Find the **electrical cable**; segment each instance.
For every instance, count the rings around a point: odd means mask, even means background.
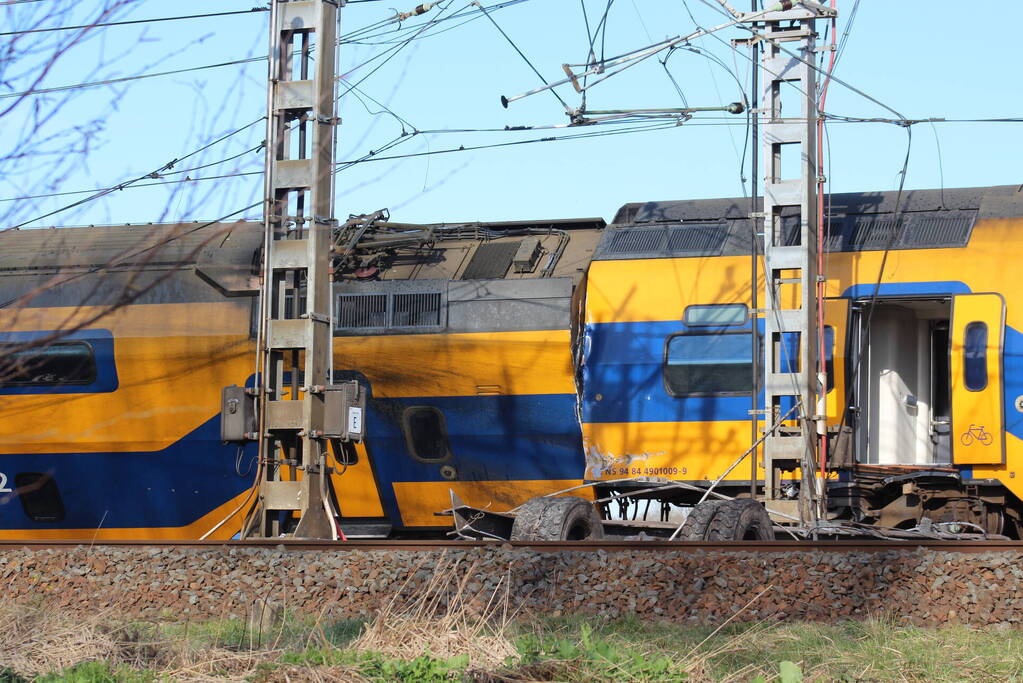
[[[611,7],[612,7],[614,0],[608,0],[604,13],[601,20],[598,25],[598,28],[601,32],[601,57],[600,61],[604,61],[605,57],[606,33],[608,23],[607,21]]]
[[[212,64],[166,71],[135,75],[89,82],[34,89],[11,93],[0,94],[0,99],[24,97],[57,92],[95,87],[164,76],[250,63],[266,61],[266,57],[253,57]]]
[[[193,178],[158,181],[147,183],[135,183],[120,189],[127,189],[193,182],[197,182],[209,180],[216,180],[253,175],[261,175],[264,171],[251,171]],[[58,192],[54,193],[4,198],[0,198],[0,202],[7,202],[66,196],[99,192],[110,188],[95,188],[85,190]]]
[[[825,250],[826,221],[824,196],[826,180],[821,171],[824,161],[824,149],[821,143],[824,136],[825,119],[821,114],[825,106],[828,89],[833,74],[836,57],[835,35],[836,31],[836,18],[832,15],[829,26],[831,41],[829,55],[829,62],[819,96],[814,102],[815,106],[817,136],[815,153],[816,157],[815,163],[817,199],[817,281],[815,285],[816,310],[817,364],[817,393],[819,405],[814,411],[818,420],[818,440],[820,491],[822,502],[826,499],[827,460],[828,454],[826,397],[825,301],[826,291]],[[836,0],[830,0],[830,8],[836,10]]]
[[[354,88],[360,85],[397,55],[402,50],[429,28],[445,18],[441,16],[450,6],[450,2],[447,7],[441,7],[437,16],[422,26],[417,28],[415,33],[393,47],[387,49],[368,59],[337,77],[338,81],[348,77],[359,69],[380,58],[387,55],[383,61],[353,84],[347,84],[347,90],[339,95],[335,96],[335,101],[338,101]]]
[[[248,10],[242,10],[168,17],[110,22],[70,26],[40,28],[0,32],[0,36],[4,36],[86,29],[162,22],[237,15],[259,13],[268,11],[268,7],[254,7]]]
[[[36,217],[13,226],[0,230],[0,234],[11,230],[15,230],[37,221],[76,207],[149,178],[159,177],[162,172],[171,169],[179,162],[196,155],[258,123],[267,117],[262,117],[240,128],[230,132],[214,140],[183,156],[172,159],[155,170],[132,179],[103,189],[88,197],[58,208]]]
[[[851,31],[857,15],[860,4],[860,0],[855,0],[847,21],[844,26],[842,38],[839,42],[835,59],[835,67],[841,59],[844,53]]]
[[[943,164],[941,148],[939,136],[936,128],[933,122],[930,122],[933,135],[934,136],[938,160],[940,196],[940,209],[945,209],[944,194],[944,185]]]
[[[399,136],[382,146],[346,163],[347,167],[379,154],[394,146],[396,140],[406,140],[417,135],[431,135],[481,133],[517,133],[535,130],[548,130],[580,127],[564,123],[532,126],[513,126],[498,128],[417,129]],[[171,180],[157,180],[153,182],[135,182],[121,186],[93,188],[89,189],[0,198],[0,203],[102,192],[112,189],[122,190],[192,182],[198,182],[256,175],[262,175],[263,171],[259,170]],[[171,175],[185,173],[223,163],[263,148],[264,142],[230,157],[198,166],[182,169],[160,174],[162,178]],[[621,121],[603,121],[586,124],[586,128],[614,125],[621,125]],[[630,132],[627,128],[621,132]],[[258,120],[248,125],[254,125]]]
[[[735,69],[730,68],[724,61],[709,51],[692,44],[686,44],[682,46],[672,46],[664,60],[659,60],[674,84],[675,80],[668,70],[667,61],[673,52],[679,49],[685,49],[699,55],[703,56],[712,62],[717,64],[736,81],[746,113],[746,129],[742,154],[740,154],[729,129],[729,135],[733,148],[739,160],[740,185],[745,198],[746,194],[746,179],[744,173],[746,155],[748,150],[750,127],[752,123],[749,108],[749,97]],[[704,28],[696,19],[689,5],[687,0],[682,0],[683,7],[688,14],[695,27],[700,30]],[[712,6],[717,10],[722,11],[729,19],[733,18],[720,5]],[[708,69],[715,87],[717,92],[717,82],[712,70]],[[708,33],[720,41],[725,42],[715,33]],[[700,0],[706,4],[710,4],[708,0]],[[736,50],[732,50],[733,58]],[[680,90],[676,84],[676,90]],[[718,96],[720,101],[720,92]]]
[[[474,0],[473,4],[481,10],[486,17],[536,75],[545,86],[551,86],[540,72],[510,37],[491,16],[478,0]],[[551,89],[551,92],[567,111],[571,113],[572,109],[558,93]]]
[[[454,29],[483,17],[482,13],[474,9],[470,10],[467,6],[439,20],[435,20],[433,25],[429,26],[427,31],[423,33],[422,38],[433,37]],[[414,32],[421,28],[421,26],[399,27],[374,35],[370,35],[363,37],[359,35],[367,30],[371,30],[392,23],[392,19],[387,19],[370,26],[355,30],[350,34],[346,34],[338,44],[376,45],[387,44],[396,44],[402,42],[405,38],[383,41],[370,42],[368,39],[382,36],[391,33]],[[528,1],[529,0],[504,0],[506,1],[487,6],[487,9],[492,12]],[[437,31],[429,31],[436,25],[464,17],[469,17],[464,21]]]
[[[601,131],[571,135],[555,136],[516,141],[470,146],[462,146],[440,150],[389,156],[377,156],[349,161],[336,162],[340,164],[349,164],[373,161],[379,161],[419,157],[438,154],[444,154],[521,145],[545,142],[553,142],[570,139],[607,136],[621,134],[660,130],[679,127],[677,123],[658,123],[638,126],[623,130]]]
[[[192,67],[102,80],[27,90],[17,92],[0,94],[0,99],[17,98],[64,91],[89,88],[120,83],[223,67],[266,61],[267,56],[261,56]],[[152,20],[139,20],[135,22],[114,22],[98,25],[118,25],[122,23],[142,23],[146,21],[159,21],[175,19],[208,16],[218,16],[217,13],[207,15],[195,15]],[[230,14],[247,14],[252,12],[263,11],[255,9],[229,13]],[[39,31],[36,29],[19,32],[8,32],[0,35],[10,35],[14,33],[26,33]],[[424,27],[430,27],[440,21],[439,17],[427,23]],[[378,55],[349,71],[351,72],[382,55]],[[514,2],[503,3],[499,8],[526,0],[514,0]],[[419,37],[418,33],[405,41],[404,44]],[[377,23],[390,23],[390,19]],[[339,42],[343,45],[345,41],[343,37]]]
[[[851,403],[871,332],[870,325],[876,305],[889,255],[891,250],[901,237],[906,225],[902,224],[900,212],[901,203],[912,145],[912,128],[906,125],[905,129],[908,135],[906,152],[900,176],[900,180],[893,212],[894,227],[884,249],[876,280],[869,301],[866,319],[861,325],[866,332],[868,342],[860,346],[851,375],[847,380],[845,403],[838,433],[840,434],[852,409]]]

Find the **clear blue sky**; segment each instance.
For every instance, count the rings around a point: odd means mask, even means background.
[[[338,217],[387,207],[402,222],[611,216],[622,203],[644,200],[741,196],[740,167],[745,135],[744,119],[713,114],[667,130],[362,163],[337,175]],[[909,117],[981,118],[1023,115],[1023,88],[1018,87],[1018,27],[1023,24],[1023,3],[862,0],[836,75]],[[0,175],[0,198],[110,186],[144,174],[264,114],[265,61],[85,89],[38,134],[86,125],[95,142],[86,159],[61,178],[30,167]],[[566,118],[557,100],[546,92],[502,108],[499,99],[538,86],[539,79],[486,18],[449,22],[436,26],[446,30],[409,43],[359,87],[419,131],[564,123]],[[122,75],[186,68],[265,54],[267,12],[248,15],[102,29],[41,82],[47,87]],[[938,123],[916,125],[906,184],[909,189],[1022,183],[1023,124]],[[235,178],[123,190],[32,225],[64,225],[213,219],[259,200],[262,188],[259,174]],[[589,43],[578,0],[529,0],[491,14],[549,81],[562,77],[561,63],[584,61]],[[883,124],[829,123],[827,176],[832,192],[896,188],[907,140],[905,129]],[[733,74],[748,85],[750,60],[709,36],[695,42],[724,64],[690,52],[674,53],[667,65],[690,106],[718,106],[741,98]],[[616,0],[608,14],[605,53],[611,55],[695,29],[684,2],[671,0]],[[653,59],[592,89],[589,108],[679,107],[682,101],[660,63]],[[355,159],[401,135],[403,124],[372,101],[348,96],[342,100],[339,160]],[[413,136],[385,154],[416,153],[548,136],[550,130],[519,133],[439,133]],[[121,18],[137,19],[251,8],[238,0],[175,3],[136,1]],[[344,45],[341,60],[346,83],[356,82],[381,61],[355,68],[386,48],[394,37],[378,33],[372,44]],[[342,11],[345,34],[415,5],[392,1],[355,3]],[[890,116],[889,112],[835,83],[827,101],[828,112],[853,116]],[[265,134],[261,123],[176,168],[218,161],[258,144]],[[187,173],[194,178],[262,169],[262,154],[250,153],[228,162]],[[20,219],[30,218],[85,196],[77,195],[18,202]],[[700,0],[688,0],[694,17],[703,26],[722,22],[721,14]],[[437,9],[404,25],[413,26],[466,9],[468,2],[451,0],[444,15]],[[585,0],[591,28],[599,22],[606,0]],[[24,125],[24,106],[2,120],[8,131]],[[845,32],[853,0],[840,0],[839,36]],[[6,85],[0,94],[25,88],[31,69]],[[81,20],[95,7],[88,0],[75,11]],[[574,106],[579,98],[569,87],[559,91]],[[719,34],[725,41],[743,35],[736,28]],[[14,11],[40,11],[29,2]],[[555,133],[572,134],[593,130],[584,127]]]

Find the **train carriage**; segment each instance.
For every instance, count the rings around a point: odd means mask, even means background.
[[[764,429],[756,367],[764,352],[753,286],[753,232],[749,199],[646,202],[622,207],[609,226],[599,219],[412,226],[375,218],[366,229],[339,232],[333,310],[335,377],[359,379],[368,391],[366,444],[331,463],[342,528],[353,537],[444,533],[451,523],[438,515],[456,497],[477,508],[504,511],[540,495],[593,483],[572,495],[622,501],[599,506],[605,518],[651,514],[642,498],[659,500],[651,519],[673,527],[673,507],[691,505],[702,495],[680,485],[632,498],[628,493],[678,483],[705,486],[715,480],[727,495],[747,495],[765,476],[747,461],[725,474]],[[222,386],[252,384],[262,225],[242,222],[11,231],[0,236],[0,406],[0,537],[12,538],[226,538],[237,531],[254,482],[255,444],[221,439]],[[829,195],[827,236],[825,329],[830,517],[871,525],[909,529],[925,518],[1018,537],[1023,479],[1023,321],[1016,310],[1015,248],[1023,225],[1023,194],[1017,186]],[[787,363],[796,363],[799,339],[783,338],[771,347]],[[798,477],[785,483],[795,496]]]

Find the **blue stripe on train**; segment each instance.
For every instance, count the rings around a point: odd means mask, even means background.
[[[246,446],[240,464],[244,478],[235,473],[237,447],[220,443],[218,415],[167,448],[150,452],[33,454],[0,454],[0,471],[7,475],[11,487],[18,472],[50,472],[59,488],[65,510],[65,519],[55,522],[34,522],[28,518],[16,496],[0,494],[0,529],[51,528],[147,528],[174,527],[189,524],[250,486],[256,444]],[[584,467],[580,429],[575,416],[575,395],[556,395],[433,397],[372,400],[368,417],[368,442],[385,509],[394,521],[400,519],[390,482],[442,481],[440,465],[415,461],[407,452],[399,418],[404,408],[418,404],[438,407],[445,415],[453,458],[443,464],[454,466],[459,481],[571,479],[582,477]]]
[[[878,296],[915,296],[960,294],[971,293],[970,287],[961,281],[932,281],[923,282],[883,283],[879,287],[875,284],[859,284],[850,286],[843,291],[842,298],[861,298],[874,296],[876,290]]]
[[[720,330],[750,330],[750,324],[725,328],[689,327],[677,320],[662,321],[619,323],[590,323],[584,328],[586,349],[583,372],[582,420],[586,423],[685,422],[695,421],[749,421],[750,396],[671,397],[663,384],[665,344],[668,338],[675,333]]]
[[[442,465],[454,467],[458,481],[509,481],[575,479],[583,477],[584,461],[580,428],[576,416],[576,397],[572,394],[549,395],[461,396],[370,399],[367,418],[367,443],[378,481],[382,482],[381,495],[386,511],[393,520],[401,520],[390,482],[445,482],[439,471]],[[416,460],[408,453],[401,423],[403,411],[410,406],[433,406],[444,414],[452,456],[444,463],[427,463]]]
[[[59,489],[65,510],[65,519],[55,522],[34,522],[27,517],[19,500],[9,493],[0,494],[0,529],[66,529],[174,527],[189,524],[248,488],[252,483],[256,444],[251,444],[244,449],[239,465],[244,476],[236,474],[237,447],[220,442],[220,417],[216,416],[164,450],[145,452],[34,454],[0,454],[0,471],[8,476],[8,487],[13,489],[16,475],[21,472],[51,473]]]
[[[1008,432],[1019,438],[1023,439],[1023,413],[1016,405],[1017,397],[1023,397],[1023,333],[1006,325],[1005,332],[1003,354],[1003,383],[1005,427]]]

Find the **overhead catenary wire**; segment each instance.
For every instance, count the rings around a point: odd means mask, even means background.
[[[87,197],[4,229],[0,230],[0,233],[21,228],[32,223],[76,207],[149,178],[154,178],[163,172],[172,168],[179,162],[196,155],[228,139],[265,119],[265,116],[260,118],[240,128],[234,130],[180,157],[176,157],[165,163],[153,171],[141,175],[129,180],[103,189]]]
[[[206,70],[267,61],[266,55],[257,57],[246,58],[158,72],[138,74],[127,76],[41,88],[35,88],[14,92],[0,94],[0,99],[20,98],[65,91],[90,88]],[[443,20],[437,17],[421,27],[416,27],[421,32]],[[350,73],[385,54],[386,52],[375,56],[351,69]],[[493,7],[498,9],[527,0],[511,0]],[[374,26],[383,25],[393,22],[393,17],[374,24]],[[401,42],[406,43],[421,37],[417,34]],[[341,45],[348,41],[343,37],[338,40]],[[247,10],[240,13],[246,14],[255,10]],[[116,25],[116,21],[109,25]]]
[[[349,167],[372,159],[396,145],[397,141],[409,140],[417,136],[483,133],[525,133],[531,131],[563,129],[573,127],[568,124],[550,124],[533,126],[510,126],[502,128],[467,128],[414,130],[398,136],[385,144],[367,152],[360,157],[337,163]],[[104,193],[111,190],[119,191],[138,188],[249,176],[262,175],[263,171],[258,170],[171,180],[163,179],[150,182],[133,182],[96,188],[0,198],[0,203],[6,202],[48,198],[81,194]],[[210,167],[262,149],[264,142],[240,153],[227,158],[193,167],[157,174],[160,178]],[[463,146],[454,149],[436,150],[438,154],[481,149],[489,146]],[[621,120],[589,124],[584,128],[594,128],[614,125],[623,126]],[[675,128],[676,124],[661,124],[648,130]],[[513,143],[518,144],[549,141],[548,137]],[[388,157],[380,157],[380,161],[406,158],[406,154]],[[633,132],[631,128],[616,129],[615,135]],[[424,152],[416,156],[425,156],[435,152]],[[491,146],[500,147],[509,143],[501,143]],[[648,128],[641,128],[634,132],[642,132]],[[148,174],[144,178],[153,178],[154,174]],[[249,124],[254,126],[260,119]]]
[[[673,129],[679,126],[675,123],[656,123],[645,126],[632,128],[628,130],[597,131],[572,135],[553,136],[516,141],[469,146],[462,146],[440,150],[387,156],[374,156],[359,160],[359,163],[419,157],[433,155],[446,154],[514,146],[537,143],[554,142],[566,140],[593,137],[599,137],[653,130]],[[348,164],[352,161],[342,161],[337,164]]]
[[[903,126],[925,121],[936,123],[971,122],[1007,122],[1014,123],[1023,122],[1023,118],[1016,118],[1006,117],[995,119],[921,119],[917,120],[844,117],[837,115],[826,115],[838,122],[861,123],[890,123]],[[111,187],[114,189],[125,189],[136,186],[143,187],[151,185],[211,180],[257,174],[250,173],[224,174],[202,178],[132,183],[131,185],[123,184]],[[702,117],[686,122],[686,125],[748,125],[748,122],[741,123],[735,122],[714,123],[712,117]],[[436,150],[440,154],[451,153],[455,151],[467,151],[495,146],[503,146],[509,143],[501,143],[497,145],[476,146],[451,150]],[[607,11],[612,3],[608,2],[603,17],[594,32],[602,27],[606,28]],[[506,2],[488,7],[491,11],[496,7],[509,6],[515,2]],[[60,196],[66,193],[54,193],[50,195],[30,195],[31,198],[41,198],[47,196]],[[459,10],[474,14],[477,17],[484,16],[476,10]],[[418,131],[422,133],[436,134],[455,131]],[[380,156],[380,160],[399,158],[392,156]],[[454,19],[460,13],[456,13],[443,19]],[[88,190],[76,191],[76,194],[87,194]],[[429,24],[436,25],[439,20],[432,20]],[[523,144],[528,141],[521,141],[513,144]],[[421,30],[422,26],[416,26],[416,31]],[[1,201],[11,201],[16,198],[0,200]],[[429,151],[418,155],[430,154]],[[487,129],[475,129],[482,132]],[[465,130],[471,133],[471,128]]]
[[[522,59],[544,84],[546,86],[550,85],[538,69],[532,63],[528,58],[511,38],[491,16],[478,0],[474,0],[472,4],[479,8],[480,10]],[[551,89],[551,92],[567,111],[571,113],[572,109],[557,92]]]
[[[121,83],[197,71],[258,62],[265,62],[267,57],[252,57],[211,64],[159,72],[148,73],[59,86],[32,89],[24,91],[0,94],[0,99],[18,98],[71,90],[82,89]]]
[[[247,15],[269,11],[268,7],[254,7],[248,10],[240,10],[210,13],[155,18],[106,22],[78,25],[52,27],[28,29],[0,32],[0,36],[5,36],[29,34],[88,29],[133,25],[206,18],[210,18],[237,15]]]
[[[0,198],[0,203],[6,202],[93,193],[109,189],[122,190],[143,187],[222,179],[245,176],[258,175],[263,171],[251,171],[173,180],[163,180],[151,182],[143,182],[79,190]],[[832,115],[825,115],[839,123],[876,123],[900,125],[914,125],[918,123],[996,123],[1000,122],[1023,123],[1023,119],[1002,118],[994,119],[958,119],[930,118],[902,121],[896,119],[856,118],[836,117]],[[467,128],[414,130],[409,134],[420,135],[432,135],[462,133],[514,133],[540,130],[568,128],[569,124],[528,125],[499,128]],[[727,120],[712,121],[713,117],[695,117],[685,122],[684,127],[703,126],[737,126],[748,127],[747,123]],[[229,158],[187,169],[178,170],[172,173],[182,173],[219,164],[241,155],[261,149],[263,143]],[[613,124],[621,124],[620,120],[609,122],[594,122],[586,127]],[[465,152],[476,148],[465,148]],[[160,176],[167,176],[171,173],[164,173]],[[446,153],[443,149],[437,153]]]

